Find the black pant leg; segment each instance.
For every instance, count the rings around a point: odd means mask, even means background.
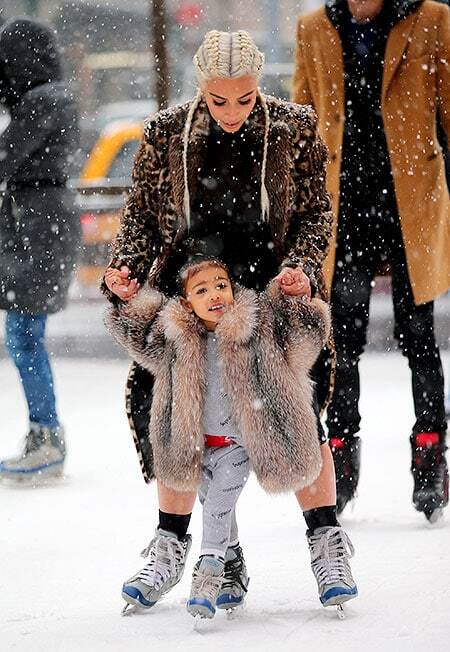
[[[413,428],[413,435],[422,432],[445,432],[447,426],[445,417],[444,396],[444,378],[440,355],[434,332],[434,302],[419,305],[415,304],[410,282],[400,228],[399,225],[392,239],[394,245],[392,255],[392,290],[395,324],[394,335],[404,356],[407,357],[412,376],[412,389],[416,421]]]
[[[360,216],[355,216],[353,223],[349,220],[343,221],[336,254],[336,263],[331,295],[331,304],[333,331],[336,349],[336,373],[333,397],[328,407],[327,424],[329,437],[354,436],[359,430],[360,424],[359,401],[360,395],[359,360],[365,345],[369,314],[369,305],[373,279],[375,274],[377,255],[376,247],[368,246],[368,236],[367,229],[360,229]]]

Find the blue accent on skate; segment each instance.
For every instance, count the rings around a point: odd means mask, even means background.
[[[240,604],[243,602],[244,596],[235,596],[231,594],[222,594],[217,598],[216,605],[218,607],[225,605],[235,606]]]
[[[64,458],[63,460],[57,461],[50,463],[31,468],[21,468],[11,469],[6,466],[0,462],[0,473],[3,472],[11,474],[22,474],[37,473],[40,471],[56,466],[64,464]]]
[[[135,600],[141,605],[146,607],[150,607],[157,603],[155,601],[149,601],[145,599],[140,591],[135,587],[131,586],[123,585],[122,592],[129,596]]]
[[[212,614],[215,614],[215,609],[214,607],[209,600],[202,598],[193,598],[187,601],[187,605],[188,607],[197,605],[206,607]]]
[[[355,586],[354,588],[334,587],[325,592],[325,593],[320,599],[321,603],[323,604],[333,597],[344,595],[357,595],[357,587]]]

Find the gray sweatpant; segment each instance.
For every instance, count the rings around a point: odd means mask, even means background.
[[[203,534],[200,555],[216,555],[224,558],[228,546],[238,542],[238,532],[235,511],[235,507],[240,494],[248,478],[250,467],[249,457],[245,449],[236,444],[226,447],[206,447],[203,461],[203,474],[202,481],[199,491],[199,498],[203,508]]]

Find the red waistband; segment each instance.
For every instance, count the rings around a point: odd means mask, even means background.
[[[205,445],[211,447],[224,447],[232,445],[234,443],[232,439],[228,437],[224,436],[212,435],[205,435]]]

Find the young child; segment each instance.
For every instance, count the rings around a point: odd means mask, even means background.
[[[168,300],[156,290],[143,287],[136,297],[111,309],[106,320],[111,333],[130,353],[137,362],[151,371],[155,379],[149,429],[156,477],[167,486],[179,491],[189,491],[200,486],[199,494],[203,507],[203,535],[199,560],[195,565],[187,608],[191,614],[212,618],[216,607],[227,608],[242,603],[249,580],[244,568],[240,590],[230,592],[224,579],[225,554],[240,553],[234,507],[252,468],[263,488],[270,492],[285,492],[309,486],[319,475],[321,467],[317,422],[312,403],[312,388],[308,373],[329,335],[330,319],[327,305],[319,299],[306,300],[283,295],[276,280],[261,294],[232,284],[226,267],[215,259],[206,259],[198,263],[185,266],[181,274],[181,298]],[[347,577],[351,577],[347,558],[341,560]]]

